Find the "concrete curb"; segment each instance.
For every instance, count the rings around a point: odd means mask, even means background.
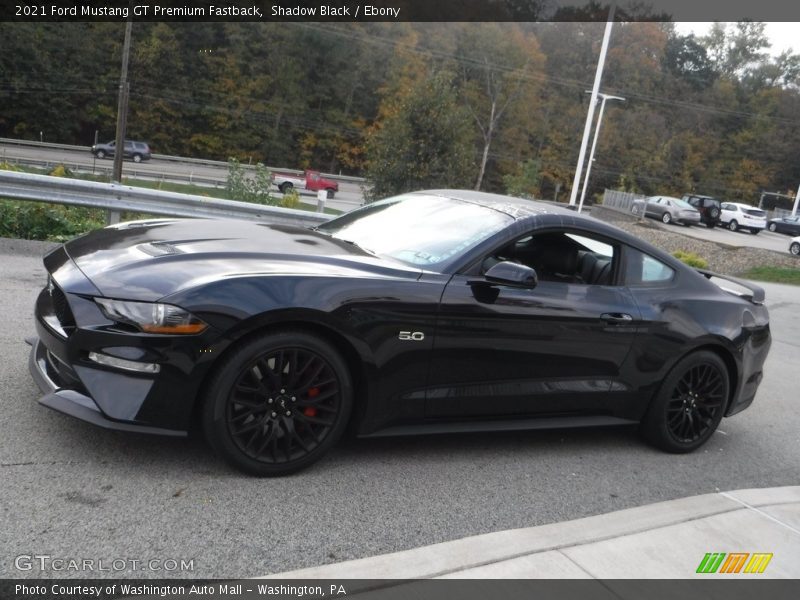
[[[265,577],[279,579],[410,579],[444,577],[492,577],[519,576],[516,567],[510,571],[499,563],[514,565],[514,561],[535,555],[561,559],[567,558],[560,551],[648,533],[683,524],[694,524],[699,528],[715,516],[739,513],[765,527],[771,518],[779,529],[797,543],[797,558],[800,558],[800,531],[771,516],[758,508],[786,505],[800,508],[800,486],[764,489],[750,489],[715,493],[673,500],[555,524],[486,534],[378,556],[280,573]],[[580,576],[599,577],[604,575],[590,573],[573,562],[560,569],[550,559],[541,563],[548,568],[545,573],[530,572],[537,561],[527,560],[528,576],[541,577]],[[797,571],[793,576],[800,577],[800,560],[797,561]],[[551,551],[559,551],[559,556],[553,557]],[[749,551],[763,551],[759,548]]]

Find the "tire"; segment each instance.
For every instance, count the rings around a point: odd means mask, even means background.
[[[723,416],[727,405],[729,392],[729,381],[727,367],[718,355],[709,351],[697,351],[681,359],[668,374],[652,401],[640,426],[640,432],[646,441],[658,448],[671,453],[688,453],[702,446],[712,436]]]
[[[716,224],[715,221],[709,221],[711,222],[707,222],[706,225],[708,229],[714,229]]]
[[[632,214],[637,215],[639,214],[639,207],[636,205],[635,204],[632,208]]]
[[[777,230],[777,224],[775,223],[770,223],[768,226],[769,231],[774,232],[778,231]]]
[[[142,156],[139,154],[134,154],[132,158],[135,163],[140,163],[142,160]]]
[[[664,224],[669,224],[672,220],[671,216],[669,212],[665,212],[662,216],[662,219],[661,219]]]
[[[327,199],[333,199],[335,195],[335,190],[331,189],[327,189]]]
[[[709,210],[709,214],[715,221],[720,215],[720,211],[717,207],[713,207]]]
[[[281,193],[285,194],[292,190],[293,186],[294,187],[292,183],[288,182],[283,182],[279,187],[279,191],[280,189]]]
[[[734,232],[738,231],[738,224],[736,220],[731,220],[728,225],[729,230]]]
[[[258,476],[282,476],[304,469],[324,456],[336,443],[347,427],[353,403],[351,376],[342,356],[326,340],[302,331],[288,330],[250,338],[242,343],[216,367],[203,398],[202,421],[205,438],[223,459],[241,471]]]
[[[761,231],[758,229],[750,229],[751,234],[756,235]]]
[[[800,242],[793,242],[790,246],[790,250],[789,248],[790,253],[796,256],[800,255]]]
[[[102,150],[98,150],[95,155],[98,159],[104,159],[106,156],[106,152]]]

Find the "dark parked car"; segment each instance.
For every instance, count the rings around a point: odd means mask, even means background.
[[[248,473],[277,476],[303,468],[326,454],[349,425],[358,436],[374,436],[638,423],[646,440],[668,452],[690,452],[709,440],[723,416],[735,415],[753,403],[770,345],[769,319],[762,288],[730,278],[723,291],[711,278],[618,228],[559,207],[476,192],[446,190],[414,193],[373,203],[314,228],[232,220],[164,219],[123,223],[89,233],[53,250],[43,259],[49,277],[34,307],[37,333],[30,356],[31,374],[46,394],[40,401],[45,406],[110,429],[184,436],[197,416],[210,443],[229,462]]]
[[[768,221],[767,227],[769,231],[786,234],[794,236],[800,235],[800,215],[796,216],[789,216],[772,219]]]
[[[710,229],[720,224],[721,210],[721,204],[719,200],[710,196],[690,194],[685,194],[682,199],[690,204],[700,212],[701,217],[700,221]]]
[[[137,163],[142,161],[151,159],[151,151],[148,143],[126,140],[124,144],[123,158],[131,159]],[[106,143],[93,145],[90,150],[96,157],[101,159],[114,156],[116,151],[116,145],[114,140]]]

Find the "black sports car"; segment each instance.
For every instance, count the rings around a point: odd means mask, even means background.
[[[639,423],[646,440],[669,452],[689,452],[708,440],[722,418],[740,412],[753,401],[771,341],[763,289],[732,278],[723,290],[711,278],[619,229],[556,206],[475,192],[431,190],[379,201],[312,228],[227,220],[174,219],[130,222],[95,231],[67,243],[44,257],[49,279],[35,306],[38,340],[33,340],[30,371],[46,395],[39,401],[46,406],[111,429],[184,436],[196,417],[214,448],[237,468],[258,475],[284,474],[305,467],[327,453],[348,426],[361,436]]]
[[[800,235],[800,215],[796,216],[790,216],[775,218],[768,221],[767,227],[770,231],[795,236]]]

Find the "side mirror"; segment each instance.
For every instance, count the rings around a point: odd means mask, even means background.
[[[538,278],[536,272],[533,268],[517,263],[507,261],[503,261],[492,266],[485,274],[485,282],[533,289],[538,283]]]

